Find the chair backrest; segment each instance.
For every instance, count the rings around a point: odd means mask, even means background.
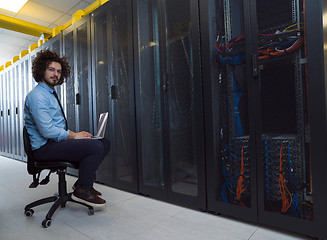
[[[35,174],[39,173],[41,170],[37,168],[36,168],[34,164],[35,160],[33,156],[30,140],[29,135],[25,126],[24,125],[23,131],[23,135],[24,149],[27,156],[27,167],[28,173],[32,175]]]

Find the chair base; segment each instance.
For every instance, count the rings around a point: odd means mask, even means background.
[[[43,222],[42,223],[43,227],[48,228],[51,224],[51,219],[53,215],[60,205],[63,209],[65,207],[67,202],[73,202],[88,207],[88,215],[93,215],[94,213],[94,208],[91,206],[84,203],[78,202],[74,200],[71,198],[72,192],[71,193],[67,193],[65,177],[65,173],[64,170],[58,170],[59,181],[58,185],[59,189],[59,194],[56,196],[49,197],[38,200],[31,203],[25,206],[24,211],[25,209],[25,215],[29,217],[33,215],[34,211],[32,208],[41,205],[52,202],[54,202],[47,214]]]

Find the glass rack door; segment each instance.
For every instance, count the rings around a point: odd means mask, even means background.
[[[140,192],[146,194],[157,197],[166,198],[166,183],[164,175],[163,137],[162,91],[161,68],[160,53],[159,26],[158,5],[157,1],[147,0],[138,0],[137,5],[137,54],[136,81],[136,96],[138,116],[137,121],[139,126],[138,130],[139,151],[139,177],[140,179],[139,184]]]
[[[77,115],[78,131],[86,131],[91,132],[92,128],[92,109],[91,84],[91,71],[90,40],[90,21],[89,17],[85,17],[77,23],[75,25],[75,29],[76,33],[75,37],[76,45],[76,87],[75,85],[76,90],[75,99],[77,106]]]
[[[1,73],[0,74],[0,152],[3,156],[4,154],[4,143],[5,145],[4,138],[4,134],[5,136],[4,129],[4,110],[5,112],[4,105],[4,76],[3,72]]]
[[[163,16],[165,25],[164,48],[165,60],[164,65],[165,102],[165,113],[167,117],[167,139],[169,144],[168,149],[168,178],[169,188],[168,190],[169,198],[173,201],[181,202],[204,209],[205,203],[204,166],[204,156],[202,90],[202,82],[200,68],[199,16],[198,14],[199,10],[197,1],[181,0],[182,1],[167,0],[162,3],[164,12]]]
[[[208,208],[213,211],[253,221],[257,219],[257,199],[256,176],[255,124],[252,119],[255,114],[255,110],[251,108],[253,104],[249,104],[252,100],[253,93],[250,63],[250,40],[249,5],[247,0],[242,1],[234,0],[221,0],[202,5],[207,8],[209,26],[207,30],[210,36],[210,49],[205,49],[211,60],[204,59],[204,68],[211,65],[210,79],[205,79],[205,97],[208,111],[206,123],[209,124],[207,140],[212,149],[207,148],[208,154],[207,180],[208,184]]]
[[[112,144],[111,150],[109,154],[104,160],[98,170],[98,180],[131,191],[136,191],[137,187],[136,160],[135,121],[133,64],[132,17],[131,0],[125,0],[123,1],[113,0],[106,4],[100,9],[93,14],[91,26],[93,63],[92,67],[94,123],[102,112],[109,112],[109,117],[107,126],[106,137],[111,140]]]
[[[95,13],[92,17],[91,29],[92,33],[92,86],[93,108],[93,122],[96,123],[98,118],[101,113],[105,112],[109,112],[109,99],[110,99],[108,75],[108,50],[107,52],[108,44],[107,38],[108,32],[107,33],[108,23],[108,19],[106,11],[100,11],[102,12]],[[107,184],[113,184],[113,161],[111,157],[113,149],[111,149],[111,153],[104,159],[97,172],[97,180]],[[110,120],[112,116],[109,115],[109,117],[106,131],[105,136],[112,141],[110,132],[109,130]],[[96,131],[96,127],[94,127],[94,132]]]
[[[259,165],[259,190],[260,196],[259,200],[261,204],[259,207],[261,219],[267,220],[270,213],[303,220],[303,223],[313,221],[313,205],[310,146],[310,130],[307,102],[307,86],[305,62],[305,54],[303,2],[299,0],[275,1],[262,1],[256,0],[258,33],[258,58],[260,73],[260,91],[259,95],[260,101],[261,123],[257,126],[260,126],[261,140],[259,148],[262,157]],[[264,9],[271,9],[268,14]]]
[[[137,166],[135,130],[135,117],[134,94],[133,61],[132,15],[132,1],[128,0],[112,1],[108,11],[108,57],[109,83],[111,93],[110,100],[110,109],[112,132],[114,155],[114,163],[115,185],[135,191],[137,188],[137,178],[136,170]]]

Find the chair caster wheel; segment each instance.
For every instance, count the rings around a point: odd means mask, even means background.
[[[44,228],[48,228],[51,224],[51,220],[45,219],[42,221],[42,225]]]
[[[32,209],[27,209],[26,211],[25,209],[25,214],[27,217],[31,217],[34,213],[34,210]]]
[[[88,215],[92,216],[90,215],[94,215],[94,209],[92,209],[94,208],[90,209],[89,208]]]

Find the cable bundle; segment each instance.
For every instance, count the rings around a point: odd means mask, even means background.
[[[238,143],[231,144],[230,148],[225,145],[224,153],[225,153],[222,164],[222,171],[225,181],[222,187],[221,195],[223,202],[228,202],[239,203],[241,206],[246,207],[246,202],[248,197],[249,191],[249,169],[248,162],[249,160],[246,153],[248,150],[248,143],[243,141],[242,145]]]
[[[282,32],[278,31],[272,34],[266,34],[258,33],[258,58],[260,60],[283,55],[290,53],[295,51],[301,47],[303,43],[303,38],[300,34],[303,27],[300,27],[300,24],[293,24],[284,29]],[[233,39],[226,44],[223,42],[225,37],[221,37],[218,33],[215,49],[217,54],[217,58],[218,62],[225,64],[238,65],[243,63],[245,59],[245,35],[241,35],[239,38]]]
[[[240,36],[236,39],[232,40],[227,44],[223,43],[223,38],[220,38],[218,34],[216,46],[215,49],[217,53],[217,60],[221,63],[225,64],[238,65],[242,63],[245,59],[245,35]]]

